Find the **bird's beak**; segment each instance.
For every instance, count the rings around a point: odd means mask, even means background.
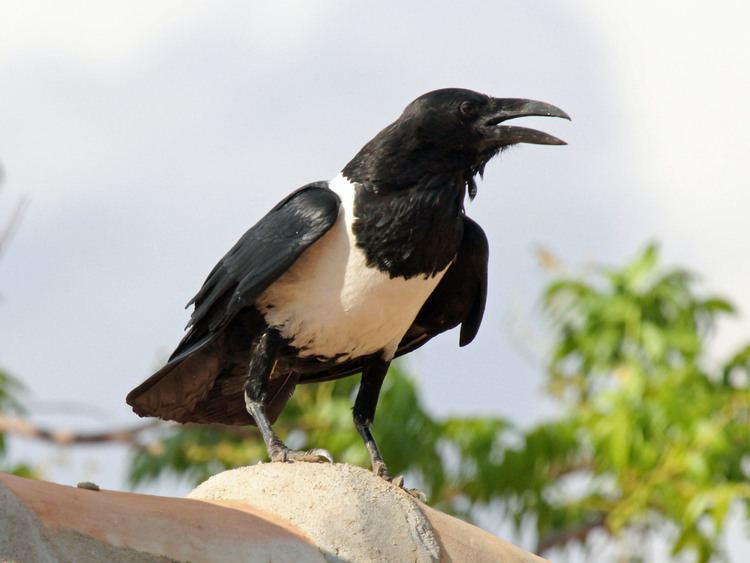
[[[570,120],[568,114],[559,108],[547,103],[533,100],[509,98],[494,98],[491,112],[481,120],[479,127],[482,135],[482,143],[489,146],[500,147],[518,143],[524,143],[550,145],[566,145],[565,141],[543,132],[524,127],[500,125],[499,124],[510,119],[529,116],[558,117]]]

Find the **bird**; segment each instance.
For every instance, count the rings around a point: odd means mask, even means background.
[[[242,236],[211,271],[188,306],[194,306],[186,332],[165,365],[128,394],[126,400],[136,414],[180,422],[257,426],[271,461],[334,461],[324,449],[291,450],[271,427],[298,385],[362,374],[353,406],[353,422],[369,454],[373,473],[389,481],[394,480],[371,432],[379,394],[391,361],[418,348],[437,335],[460,325],[459,346],[470,344],[479,330],[486,304],[489,246],[484,230],[465,213],[465,201],[477,195],[476,176],[483,177],[485,166],[495,155],[516,144],[565,145],[563,140],[538,130],[504,124],[507,120],[528,116],[571,118],[563,110],[545,102],[516,98],[497,98],[462,88],[441,88],[416,97],[397,119],[368,141],[332,180],[309,183],[286,196]]]

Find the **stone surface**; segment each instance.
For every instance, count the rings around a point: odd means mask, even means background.
[[[222,504],[228,500],[250,504],[286,519],[312,539],[322,550],[328,561],[351,561],[355,562],[386,561],[400,562],[409,561],[540,563],[545,560],[520,549],[478,528],[428,507],[403,490],[373,475],[371,471],[343,464],[321,464],[301,463],[285,464],[269,463],[239,468],[216,475],[200,485],[188,497]]]
[[[543,560],[481,530],[424,505],[402,490],[360,468],[339,464],[277,463],[247,467],[221,473],[205,482],[184,499],[70,487],[0,474],[0,561],[44,563],[72,561],[84,563],[105,561],[159,563],[182,560],[197,563],[254,561],[296,563],[410,561],[539,563]]]
[[[304,535],[284,521],[246,505],[224,507],[193,500],[108,491],[92,491],[0,474],[0,561],[15,561],[21,563],[50,563],[64,561],[80,563],[99,563],[103,561],[158,563],[170,561],[189,561],[196,563],[247,561],[279,561],[287,563],[314,562],[321,563],[325,561],[320,551]]]
[[[291,463],[287,464],[268,463],[239,468],[216,475],[197,487],[187,498],[215,501],[232,500],[250,504],[288,520],[309,536],[321,549],[330,561],[438,561],[440,548],[431,527],[414,500],[408,493],[375,476],[369,470],[342,464]]]

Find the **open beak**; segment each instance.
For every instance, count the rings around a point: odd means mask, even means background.
[[[547,103],[533,100],[509,98],[493,98],[492,111],[482,119],[479,125],[482,136],[482,143],[490,146],[499,147],[520,143],[551,145],[567,145],[565,141],[543,132],[528,128],[516,126],[499,125],[505,121],[514,118],[532,116],[557,117],[570,120],[568,114],[559,108]]]

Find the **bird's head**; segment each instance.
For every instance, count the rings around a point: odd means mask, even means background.
[[[494,98],[467,89],[448,88],[433,91],[422,95],[408,105],[399,119],[403,124],[409,124],[415,134],[422,142],[451,149],[479,152],[498,151],[517,143],[564,145],[565,142],[553,136],[533,129],[502,124],[510,119],[528,116],[560,117],[570,119],[564,111],[548,103],[524,99],[510,98]]]
[[[383,173],[390,174],[401,183],[419,181],[418,174],[455,173],[463,174],[471,198],[476,194],[475,174],[482,174],[486,163],[494,156],[507,147],[521,143],[552,145],[565,145],[564,141],[546,133],[525,127],[506,125],[506,121],[519,117],[536,116],[570,118],[564,111],[548,103],[518,98],[495,98],[466,89],[448,88],[429,92],[412,101],[397,120],[382,131],[346,166],[371,180]],[[385,169],[380,166],[384,161],[388,163]]]

